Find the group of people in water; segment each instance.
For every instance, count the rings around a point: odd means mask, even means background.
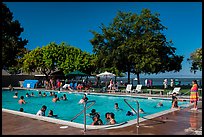
[[[105,113],[105,120],[107,121],[103,122],[101,119],[100,114],[98,111],[97,113],[95,109],[92,109],[90,113],[87,115],[91,117],[93,121],[91,124],[92,125],[99,125],[116,124],[115,115],[113,112],[109,112]],[[50,94],[48,96],[45,91],[42,95],[42,92],[40,91],[39,90],[38,95],[35,95],[32,91],[31,94],[27,93],[25,95],[28,99],[29,97],[40,96],[44,97],[49,96],[53,96],[52,101],[52,102],[56,102],[62,100],[68,100],[66,94],[64,94],[59,98],[55,92],[50,92]],[[198,86],[196,82],[197,81],[192,81],[193,86],[192,87],[191,89],[190,102],[195,104],[192,110],[197,110],[198,92]],[[181,99],[179,99],[176,95],[178,94],[174,93],[172,95],[172,103],[171,108],[176,108],[180,109],[180,107],[178,105],[178,101],[186,101]],[[45,112],[47,108],[47,106],[43,105],[41,109],[36,113],[36,115],[41,116],[45,116]],[[78,103],[81,104],[82,104],[88,101],[87,94],[84,94],[84,95]],[[24,100],[24,96],[20,96],[20,98],[18,101],[19,104],[24,104],[27,102]],[[134,116],[137,112],[135,111],[127,111],[126,116]],[[123,109],[119,107],[118,103],[115,103],[114,106],[115,110],[120,111],[124,111]],[[53,114],[53,110],[49,110],[48,117],[56,117],[58,116]],[[162,102],[158,102],[158,104],[154,106],[155,108],[164,106]],[[19,92],[15,91],[13,98],[18,98],[18,93]],[[139,113],[146,113],[141,107],[139,110]],[[22,112],[24,112],[23,108],[21,107],[19,111]],[[12,90],[14,89],[12,88],[11,88]]]
[[[62,100],[68,100],[66,94],[62,94],[64,95],[59,98],[55,93],[56,92],[50,92],[49,96],[54,96],[52,100],[52,102],[56,102]],[[18,102],[20,104],[24,104],[27,102],[24,100],[24,96],[20,96],[20,98]],[[25,96],[28,98],[30,97],[34,97],[35,95],[32,91],[30,95],[28,92],[27,92]],[[39,96],[45,97],[48,96],[44,91],[43,95],[40,90],[38,93],[38,97]],[[19,92],[15,91],[13,98],[18,98],[18,93]]]
[[[60,97],[56,97],[58,96],[54,93],[56,92],[50,92],[49,96],[55,96],[52,98],[52,102],[56,102],[62,100],[68,100],[66,96],[66,94],[62,94],[64,95],[59,98]],[[41,109],[36,113],[36,115],[41,116],[45,116],[45,112],[47,108],[44,104]],[[20,96],[20,98],[18,102],[20,104],[26,104],[26,101],[24,100],[24,96]],[[58,116],[53,114],[53,110],[49,110],[48,117],[56,117]],[[38,97],[39,96],[45,97],[48,96],[44,91],[43,95],[41,91],[39,91],[38,93]],[[30,97],[34,97],[35,95],[32,91],[30,95],[28,92],[27,92],[25,96],[28,98]],[[19,92],[15,91],[13,98],[18,98],[18,93]],[[24,112],[24,109],[22,107],[18,110],[21,112]]]
[[[87,115],[90,116],[92,118],[93,122],[92,121],[91,125],[111,125],[116,124],[115,115],[113,112],[109,112],[105,113],[105,117],[106,121],[104,124],[100,117],[100,113],[98,111],[97,113],[95,109],[93,109],[90,111],[92,112]]]
[[[43,105],[41,109],[35,114],[38,116],[45,116],[45,112],[47,108],[47,106]],[[50,117],[56,117],[58,116],[53,114],[53,110],[49,110],[49,112],[47,116]]]

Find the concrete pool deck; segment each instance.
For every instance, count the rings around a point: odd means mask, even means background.
[[[136,124],[127,127],[116,129],[87,129],[86,133],[83,132],[83,129],[74,128],[69,126],[69,127],[64,129],[60,128],[62,125],[52,123],[20,116],[4,112],[2,112],[2,135],[193,135],[198,133],[201,134],[202,130],[202,102],[199,102],[199,109],[196,111],[191,111],[190,108],[187,108],[165,114],[161,116],[141,122],[139,128],[136,127]],[[198,130],[199,132],[195,131]]]

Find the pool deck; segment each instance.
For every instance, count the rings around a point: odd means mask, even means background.
[[[127,127],[116,129],[89,129],[85,132],[81,129],[70,127],[64,129],[60,128],[62,125],[52,123],[34,119],[26,117],[16,115],[4,112],[2,112],[2,135],[202,135],[202,102],[198,102],[198,110],[194,111],[190,110],[190,107],[165,114],[161,116],[141,122],[139,128],[136,127],[136,124]],[[118,94],[117,92],[113,94]]]

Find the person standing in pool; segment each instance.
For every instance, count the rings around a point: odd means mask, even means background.
[[[110,117],[109,119],[110,112],[106,112],[108,113],[105,113],[106,124],[107,126],[110,122]]]
[[[41,109],[38,111],[36,115],[39,116],[45,116],[45,112],[47,108],[44,104]]]
[[[110,115],[108,115],[110,122],[109,120],[109,124],[114,125],[112,124],[116,124],[114,112],[113,114],[111,111]]]
[[[176,97],[176,93],[173,93],[172,96],[172,107],[170,108],[176,108],[180,109],[180,107],[178,105],[178,98]]]
[[[60,101],[58,97],[56,96],[58,95],[54,95],[54,98],[51,100],[54,102]]]
[[[95,109],[93,109],[92,108],[91,113],[87,114],[93,119],[96,114],[100,114],[98,112],[97,113]]]
[[[79,102],[79,104],[81,104],[87,101],[88,101],[88,97],[87,99],[86,94],[84,94],[84,96]]]
[[[25,104],[26,102],[24,100],[24,96],[21,96],[19,101],[17,102],[20,104]]]
[[[91,125],[103,125],[103,123],[101,119],[100,120],[100,116],[101,115],[97,114],[93,117],[93,121]]]

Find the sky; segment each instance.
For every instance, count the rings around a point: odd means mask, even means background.
[[[173,45],[176,49],[176,54],[184,56],[184,59],[182,63],[182,70],[177,73],[171,72],[154,75],[141,75],[141,77],[202,77],[202,73],[200,70],[195,74],[190,71],[190,65],[187,60],[192,52],[193,52],[197,49],[202,47],[202,2],[4,2],[13,14],[14,20],[18,20],[25,31],[21,33],[21,37],[29,41],[26,47],[31,50],[37,47],[41,47],[53,42],[60,44],[61,42],[65,42],[82,50],[91,53],[93,48],[90,42],[94,35],[89,30],[93,30],[97,32],[101,32],[100,27],[102,23],[108,26],[116,16],[118,11],[135,13],[139,14],[143,8],[147,8],[151,10],[152,13],[159,13],[162,25],[166,26],[168,29],[162,32],[166,35],[167,40],[173,40]]]

